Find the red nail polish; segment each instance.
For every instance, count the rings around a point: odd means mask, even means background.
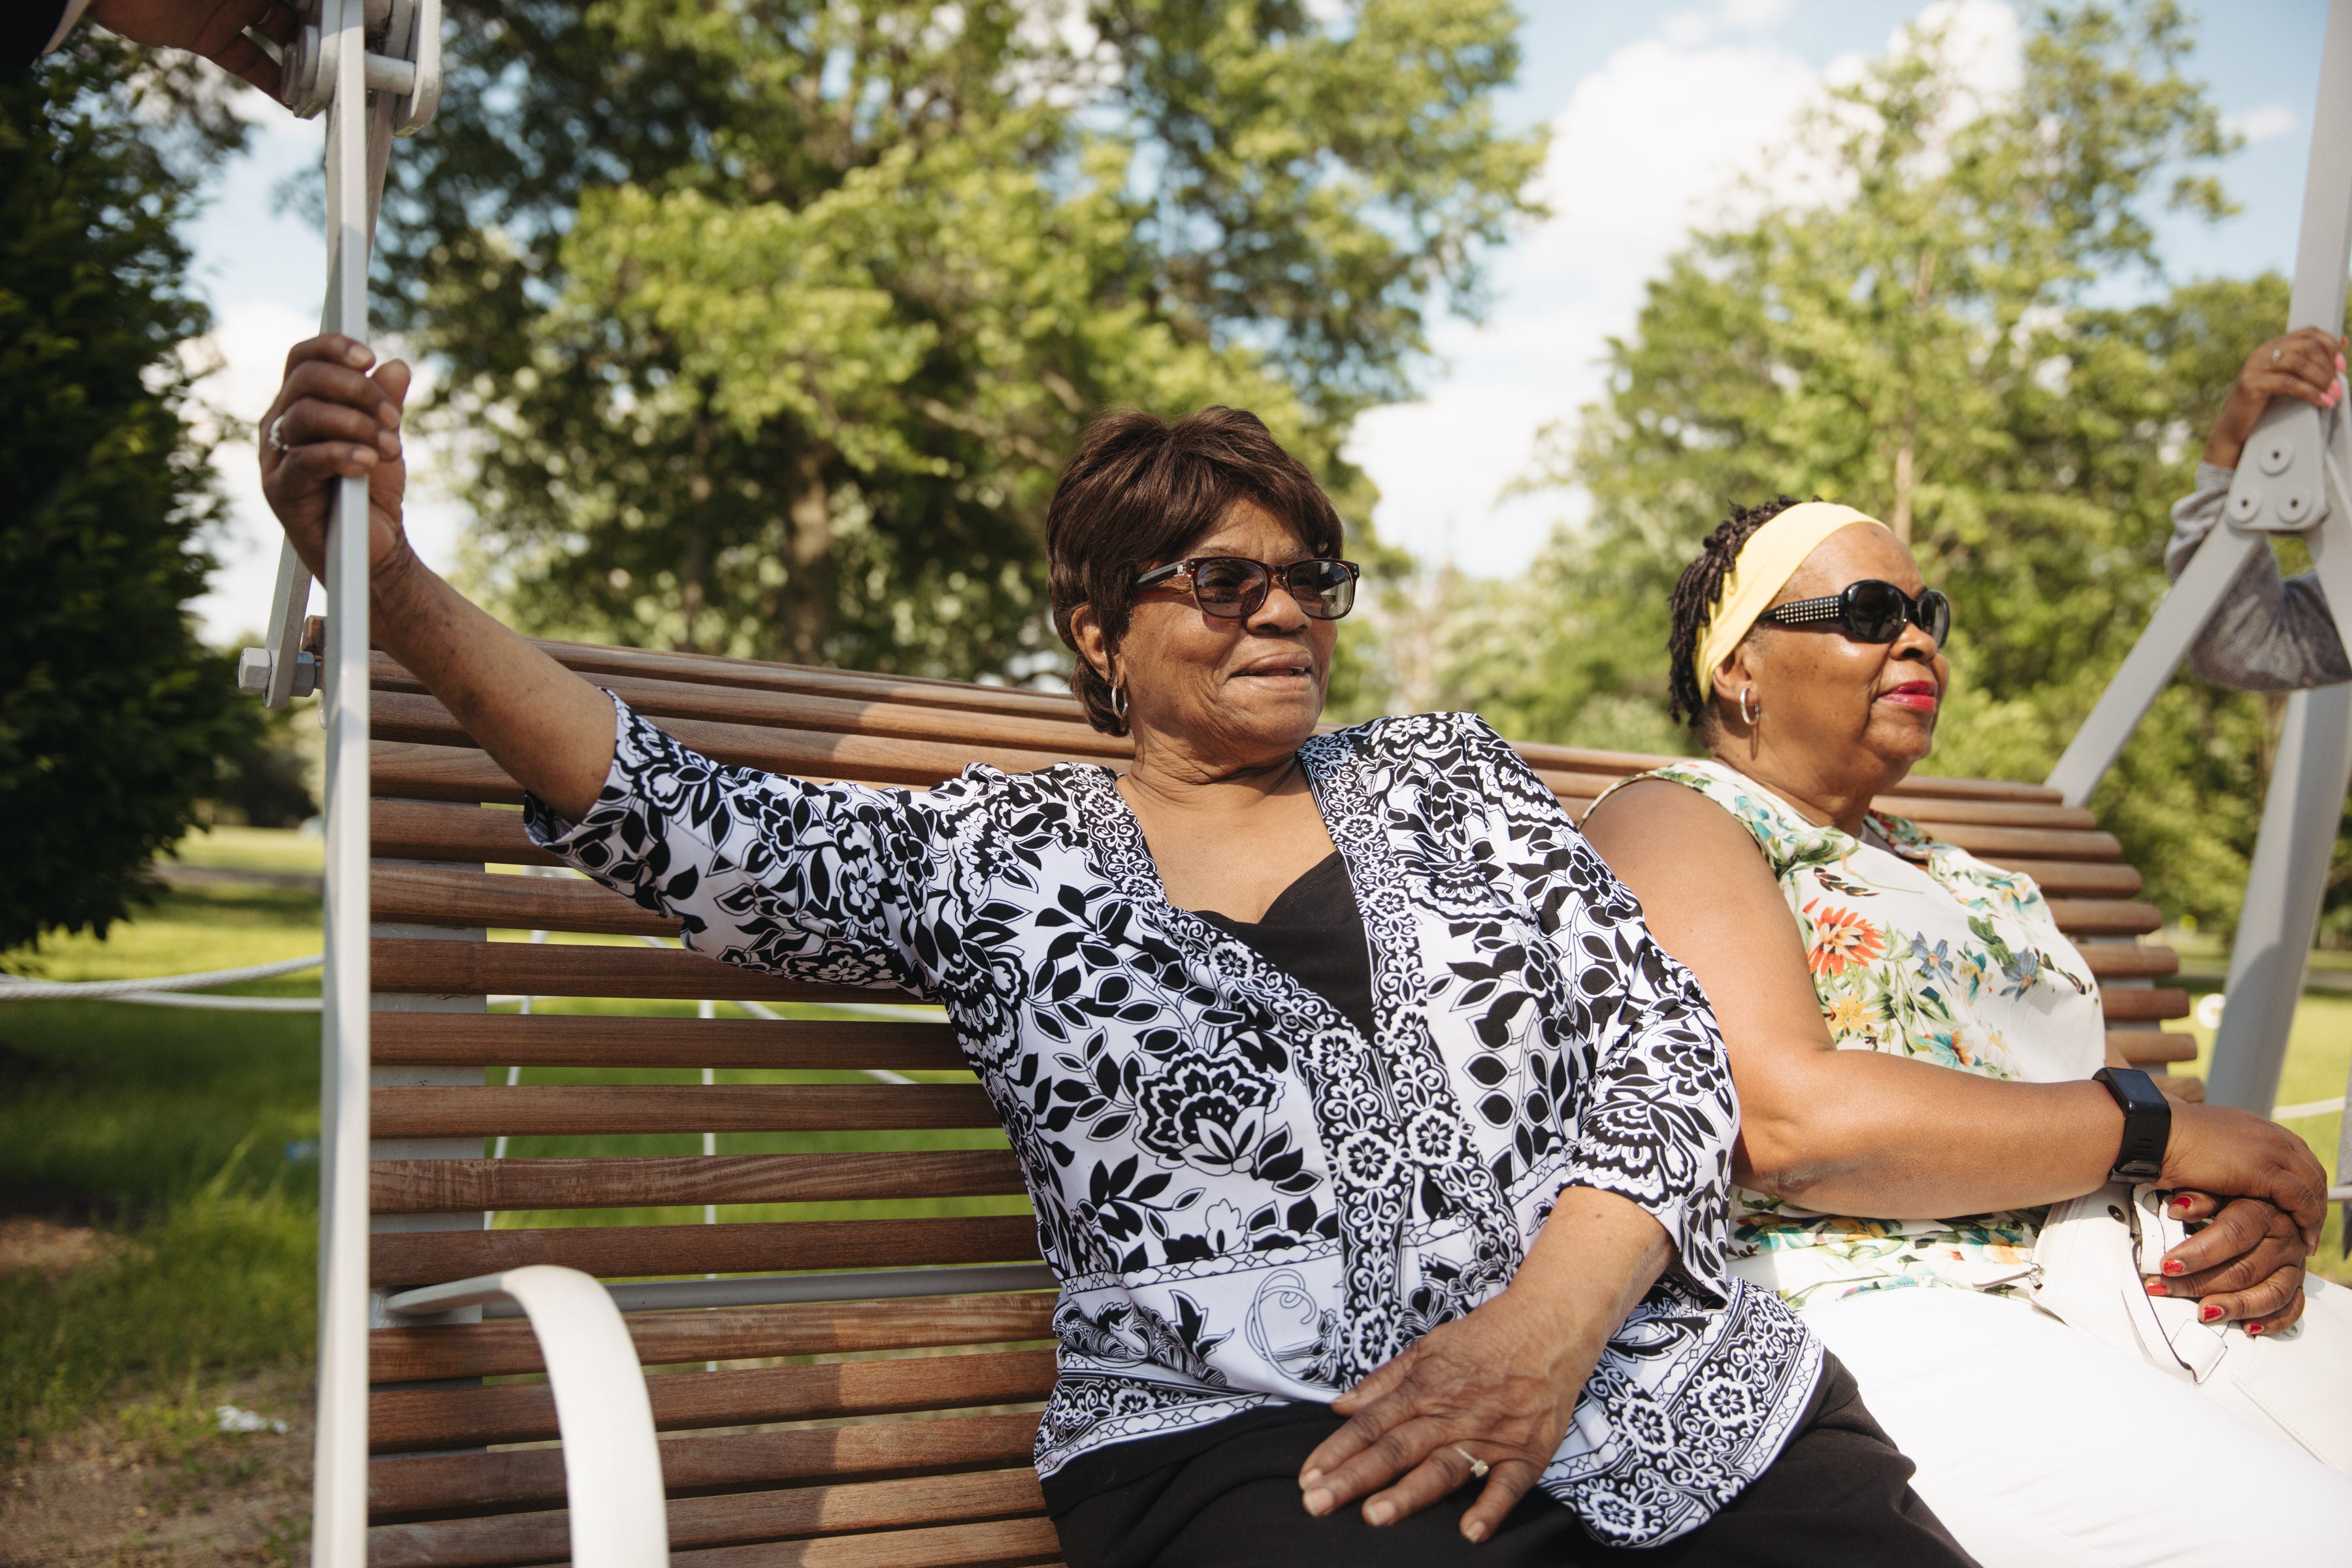
[[[2210,1322],[2219,1320],[2222,1315],[2222,1310],[2216,1306],[2208,1306],[2200,1307],[2200,1321]]]
[[[2161,1270],[2165,1275],[2177,1277],[2186,1273],[2185,1265],[2177,1259],[2166,1259],[2161,1266]]]
[[[2149,1281],[2144,1286],[2147,1294],[2154,1297],[2168,1297],[2168,1289],[2162,1281]]]
[[[2174,1207],[2183,1211],[2189,1210],[2192,1205],[2191,1200],[2186,1196],[2177,1196],[2171,1201]]]
[[[2263,1326],[2259,1323],[2249,1323],[2244,1326],[2245,1332],[2250,1336],[2256,1336],[2263,1332]]]

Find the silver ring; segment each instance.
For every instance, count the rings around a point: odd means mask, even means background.
[[[273,419],[269,424],[266,436],[267,442],[271,449],[282,455],[290,451],[291,447],[284,439],[279,428],[280,419]]]
[[[2271,356],[2271,363],[2275,364],[2281,363],[2283,356],[2283,350],[2273,349]]]
[[[1470,1468],[1470,1479],[1475,1480],[1484,1480],[1491,1471],[1488,1463],[1478,1458],[1458,1445],[1452,1445],[1454,1451],[1466,1461]]]

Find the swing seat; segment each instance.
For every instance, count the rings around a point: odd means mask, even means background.
[[[584,879],[506,871],[553,864],[524,837],[517,786],[403,668],[379,653],[372,669],[373,1066],[370,1280],[379,1298],[553,1264],[605,1282],[642,1366],[658,1444],[671,1561],[719,1568],[1013,1568],[1060,1559],[1028,1454],[1054,1372],[1050,1288],[1012,1155],[945,1023],[916,1016],[793,1019],[646,1016],[641,1003],[906,1004],[910,997],[751,974],[668,945],[678,927]],[[380,1314],[370,1338],[369,1559],[374,1568],[518,1568],[572,1557],[563,1452],[539,1341],[514,1308],[496,1301],[419,1324]],[[1033,691],[547,642],[546,650],[715,759],[809,777],[928,788],[975,761],[1018,772],[1070,758],[1121,765],[1129,742],[1090,731],[1068,698]],[[2158,1026],[2189,1011],[2170,951],[2138,942],[2160,925],[2116,839],[2041,785],[1921,777],[1881,803],[1974,853],[2035,876],[2105,988],[2112,1042],[2153,1071],[2193,1057],[2193,1041]],[[1608,784],[1665,759],[1531,744],[1519,748],[1577,816]],[[644,1152],[648,1135],[758,1135],[772,1152]],[[490,1159],[491,1139],[572,1139],[573,1152]],[[492,998],[582,998],[595,1011],[488,1012]]]

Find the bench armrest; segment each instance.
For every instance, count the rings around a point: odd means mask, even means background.
[[[521,1307],[541,1347],[556,1409],[564,1460],[573,1568],[665,1568],[668,1562],[666,1501],[659,1453],[642,1369],[623,1317],[606,1289],[590,1275],[564,1267],[531,1265],[492,1275],[398,1293],[383,1303],[387,1312],[403,1315],[437,1313],[506,1299]]]

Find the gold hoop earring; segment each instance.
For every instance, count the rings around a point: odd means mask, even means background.
[[[1753,689],[1752,686],[1744,686],[1741,689],[1738,701],[1738,709],[1744,722],[1753,728],[1760,719],[1761,713],[1760,707],[1751,711],[1750,700]]]

